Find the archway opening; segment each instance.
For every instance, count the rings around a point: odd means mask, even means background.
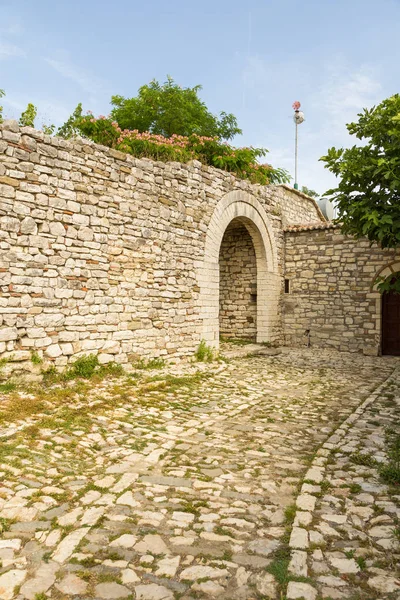
[[[224,236],[230,224],[235,221],[232,226],[236,227],[240,224],[244,225],[252,240],[256,261],[256,290],[257,298],[252,297],[256,312],[255,325],[257,342],[277,342],[281,336],[280,304],[281,280],[278,269],[277,248],[274,233],[264,208],[257,199],[239,189],[227,194],[219,201],[212,214],[206,233],[204,259],[199,263],[198,278],[200,289],[199,305],[202,322],[201,337],[206,343],[215,347],[219,347],[220,313],[220,251]]]
[[[246,226],[240,218],[235,218],[230,223],[224,233],[220,247],[219,258],[219,330],[221,339],[242,339],[256,341],[257,335],[257,266],[256,253],[251,236]]]
[[[381,268],[374,276],[371,282],[371,291],[369,295],[370,300],[376,302],[375,319],[375,331],[378,354],[400,356],[400,294],[391,291],[382,293],[379,289],[379,285],[382,281],[389,280],[398,280],[400,276],[400,262],[398,259]]]
[[[382,298],[382,342],[381,346],[383,355],[387,355],[400,356],[400,294],[392,290],[383,293]],[[394,273],[391,281],[394,283],[399,277],[400,273]]]

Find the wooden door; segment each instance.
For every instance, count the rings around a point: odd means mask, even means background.
[[[400,293],[387,292],[383,294],[382,301],[382,354],[387,355],[400,355]]]

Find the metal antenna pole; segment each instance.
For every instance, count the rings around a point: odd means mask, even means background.
[[[295,101],[292,106],[295,112],[294,113],[293,119],[295,123],[295,176],[294,189],[298,190],[298,125],[305,121],[303,112],[300,111],[300,107],[301,105],[299,101]]]

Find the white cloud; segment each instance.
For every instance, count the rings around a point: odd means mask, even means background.
[[[3,60],[8,59],[12,57],[25,57],[26,55],[25,51],[21,48],[15,45],[11,44],[4,43],[0,43],[0,60]]]
[[[305,108],[306,122],[299,127],[299,186],[305,185],[316,190],[321,194],[330,188],[336,187],[336,177],[324,167],[324,163],[318,161],[324,155],[331,146],[348,147],[360,142],[348,133],[346,126],[347,123],[357,120],[357,114],[363,110],[377,104],[390,93],[385,92],[373,67],[369,65],[361,65],[357,68],[352,68],[340,58],[323,70],[318,85],[310,90],[309,94],[302,98],[302,104]],[[270,153],[267,158],[273,165],[285,168],[294,175],[294,126],[284,129],[283,138],[274,132],[269,141]]]
[[[248,120],[244,128],[246,135],[239,143],[267,146],[270,151],[266,160],[273,165],[285,168],[294,176],[294,128],[291,105],[295,99],[300,100],[307,120],[299,128],[299,184],[314,188],[321,194],[336,185],[336,179],[318,159],[332,146],[348,147],[357,142],[348,133],[346,124],[355,120],[363,108],[372,107],[391,93],[384,90],[377,69],[371,64],[353,65],[342,55],[330,56],[325,63],[322,57],[311,61],[309,56],[293,58],[288,56],[285,61],[271,61],[268,57],[254,54],[243,55],[238,52],[237,57],[241,62],[240,79],[237,84],[241,86],[243,117]]]
[[[24,32],[24,28],[22,26],[19,22],[13,22],[8,25],[2,25],[0,28],[0,32],[3,34],[12,36],[21,34]]]
[[[329,65],[325,76],[315,94],[312,104],[313,110],[322,111],[321,116],[325,125],[324,129],[339,127],[341,131],[345,132],[344,125],[356,118],[357,114],[361,112],[363,108],[370,107],[383,99],[382,87],[373,68],[367,65],[362,65],[356,70],[352,69],[339,60],[334,64]]]
[[[57,60],[49,58],[45,58],[45,61],[57,72],[64,77],[71,80],[85,91],[91,94],[102,91],[104,87],[102,80],[91,75],[69,62]]]

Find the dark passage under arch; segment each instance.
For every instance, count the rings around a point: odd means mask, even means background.
[[[400,356],[400,294],[392,292],[384,292],[382,299],[382,354]]]

